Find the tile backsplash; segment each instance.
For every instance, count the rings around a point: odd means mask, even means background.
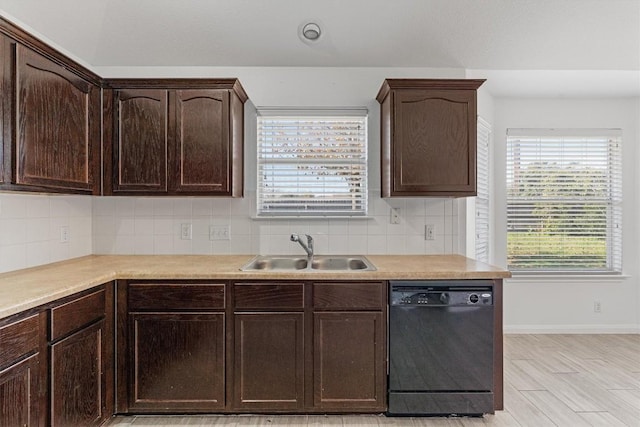
[[[255,193],[248,192],[243,199],[146,197],[110,197],[94,198],[93,211],[93,252],[97,254],[293,254],[302,253],[302,249],[289,239],[290,233],[309,234],[314,237],[315,251],[320,254],[413,254],[458,253],[458,201],[454,199],[384,199],[370,193],[369,219],[251,219],[255,214]],[[230,240],[210,240],[210,226],[229,226]],[[425,240],[424,229],[426,224],[433,224],[435,228],[435,240]],[[400,224],[390,224],[391,207],[400,209]],[[192,227],[191,239],[181,239],[182,224]]]
[[[0,272],[4,272],[92,254],[92,210],[93,198],[86,196],[60,196],[56,195],[0,193]],[[67,242],[61,242],[62,229],[66,230]]]
[[[255,192],[248,192],[243,199],[188,197],[100,197],[12,193],[0,193],[0,273],[91,254],[303,254],[303,249],[289,239],[290,233],[311,234],[314,238],[316,254],[422,254],[459,253],[458,199],[381,199],[378,192],[372,191],[369,197],[369,217],[365,219],[299,219],[257,220],[252,218],[255,214]],[[210,240],[210,226],[229,226],[229,240]],[[391,207],[399,209],[400,224],[390,224]],[[425,224],[434,224],[434,240],[425,240]],[[181,239],[182,224],[191,228],[191,239]],[[68,230],[68,242],[63,242],[61,236],[62,228]]]

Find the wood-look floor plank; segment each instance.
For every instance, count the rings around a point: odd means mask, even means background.
[[[525,390],[544,390],[545,388],[536,378],[526,373],[509,359],[504,359],[504,381],[508,383],[516,389],[520,391]]]
[[[340,416],[318,415],[308,415],[307,426],[311,427],[336,426],[343,426],[342,419]]]
[[[590,426],[599,427],[630,427],[624,423],[610,413],[606,412],[581,412],[577,414],[586,421]]]
[[[478,426],[483,427],[489,426],[494,427],[519,427],[522,425],[507,411],[499,411],[494,414],[488,414],[482,417],[470,417],[461,419],[462,425],[465,427],[474,427]]]
[[[522,391],[521,394],[542,411],[544,411],[546,416],[550,418],[554,423],[561,426],[583,427],[587,427],[590,425],[575,412],[561,401],[553,394],[548,391],[545,390],[541,391]]]
[[[550,418],[542,411],[522,395],[521,392],[512,387],[510,384],[505,384],[505,391],[504,400],[505,408],[522,427],[537,427],[556,426]]]

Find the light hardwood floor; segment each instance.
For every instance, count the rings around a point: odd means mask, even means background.
[[[505,335],[505,410],[479,418],[392,418],[379,415],[345,416],[228,416],[118,416],[108,423],[108,427],[119,426],[254,426],[340,426],[349,427],[372,426],[443,427],[492,426],[538,427],[551,426],[569,427],[592,426],[613,427],[617,426],[640,427],[640,335]]]

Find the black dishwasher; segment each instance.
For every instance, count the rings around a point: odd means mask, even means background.
[[[389,337],[389,415],[478,415],[494,412],[493,391],[493,361],[494,311],[491,281],[477,280],[458,281],[390,281]]]

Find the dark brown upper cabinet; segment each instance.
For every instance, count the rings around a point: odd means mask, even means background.
[[[476,196],[476,134],[477,90],[485,80],[427,79],[386,79],[376,98],[381,105],[381,179],[382,197],[400,197],[423,196],[449,197]]]
[[[1,139],[0,183],[2,189],[53,192],[99,194],[100,190],[100,90],[100,79],[62,55],[5,21],[0,19],[0,57],[3,63],[0,67],[1,93],[0,119]]]
[[[244,106],[247,96],[237,79],[195,79],[187,80],[165,79],[158,80],[136,79],[119,80],[107,80],[104,99],[105,177],[104,195],[150,195],[154,194],[189,195],[213,195],[239,197],[243,196],[243,134]]]

